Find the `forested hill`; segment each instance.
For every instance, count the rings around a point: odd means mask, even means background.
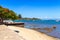
[[[16,15],[18,14],[16,13],[12,10],[7,9],[9,8],[5,8],[1,6],[0,7],[0,18],[7,20],[14,20],[18,19],[19,21],[19,19],[26,20],[39,20],[39,18],[23,18],[21,15],[21,14]]]
[[[15,12],[11,10],[7,9],[9,8],[3,8],[1,5],[0,8],[0,18],[7,19],[16,20],[14,19],[19,19],[19,18]]]

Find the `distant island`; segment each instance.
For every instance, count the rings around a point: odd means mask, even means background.
[[[41,20],[38,18],[21,18],[24,20]]]
[[[3,8],[5,7],[0,6],[0,17],[1,19],[10,20],[19,20],[23,19],[24,20],[41,20],[38,18],[24,18],[20,15],[22,14],[18,14],[13,11],[14,10],[10,10],[7,8]]]

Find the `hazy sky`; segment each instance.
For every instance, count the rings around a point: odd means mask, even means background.
[[[24,17],[35,17],[44,19],[48,18],[53,19],[57,18],[55,19],[60,18],[60,1],[58,0],[0,0],[0,5],[4,7],[9,8],[9,9],[14,11],[18,14],[20,14]]]

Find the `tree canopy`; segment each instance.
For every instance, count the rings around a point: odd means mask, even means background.
[[[22,18],[21,14],[19,14],[18,17],[20,20]]]
[[[0,7],[0,18],[7,19],[9,19],[14,20],[19,18],[15,12],[6,8],[3,8],[1,5]]]
[[[15,20],[18,19],[29,20],[41,20],[38,18],[22,18],[21,14],[17,15],[13,10],[9,10],[8,8],[3,8],[1,5],[0,8],[0,18],[8,20],[7,19]]]

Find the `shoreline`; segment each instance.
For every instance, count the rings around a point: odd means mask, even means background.
[[[48,35],[49,36],[51,35],[46,34],[46,33],[36,30],[35,31]],[[58,37],[50,36],[54,38],[56,38]],[[33,28],[32,30],[34,30]],[[60,39],[60,38],[59,37],[59,39]]]
[[[13,36],[12,34],[15,34],[16,36],[20,36],[18,38],[20,37],[20,39],[23,39],[23,40],[50,40],[51,39],[51,40],[60,40],[60,39],[52,37],[40,32],[37,32],[37,31],[31,29],[23,28],[22,27],[17,27],[17,26],[6,26],[6,25],[0,25],[1,27],[0,27],[0,30],[6,31],[4,32],[4,33],[1,34],[1,36],[2,36],[2,34],[6,34],[7,33],[8,35],[7,36],[9,36],[10,33],[10,36]],[[10,32],[8,30],[10,30]],[[18,32],[16,32],[17,30]],[[11,32],[13,33],[11,34]],[[9,29],[7,30],[7,29]],[[5,33],[5,32],[7,32]],[[7,28],[7,29],[6,28]],[[0,32],[1,33],[1,32]],[[16,33],[16,34],[15,33]],[[15,36],[14,37],[15,37]],[[2,37],[3,38],[3,37]]]
[[[25,37],[27,35],[26,32],[29,32],[29,35],[31,31],[32,33],[37,34],[38,39],[39,38],[41,37],[38,37],[38,35],[43,37],[45,36],[52,39],[53,40],[57,40],[59,38],[55,38],[48,35],[44,33],[35,31],[35,30],[24,28],[13,26],[8,26],[11,28],[13,29],[11,30],[16,29],[14,30],[19,30],[21,32],[22,29],[25,33]],[[19,36],[21,34],[20,32]],[[30,37],[31,35],[28,36]],[[24,35],[23,33],[22,35]]]

